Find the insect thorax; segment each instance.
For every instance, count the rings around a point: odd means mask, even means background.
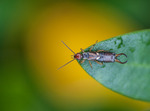
[[[82,55],[83,59],[88,59],[89,57],[89,53],[88,52],[84,52]]]

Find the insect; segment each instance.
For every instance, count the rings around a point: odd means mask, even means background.
[[[92,45],[89,51],[90,52],[84,52],[84,51],[81,47],[81,52],[83,53],[76,53],[73,51],[62,41],[62,42],[68,49],[74,53],[73,58],[74,59],[68,62],[62,66],[57,69],[59,69],[63,67],[76,59],[79,60],[80,60],[81,65],[85,60],[88,60],[91,67],[92,69],[92,66],[91,61],[95,61],[97,63],[101,65],[103,65],[103,62],[108,63],[118,62],[119,63],[124,64],[128,61],[122,62],[118,59],[116,58],[122,55],[126,56],[127,58],[127,55],[123,53],[117,54],[107,51],[103,50],[98,50],[95,52],[96,51],[92,51],[93,47],[96,45],[97,41],[96,42],[94,45]]]

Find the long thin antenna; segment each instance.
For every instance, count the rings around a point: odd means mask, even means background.
[[[63,41],[61,41],[67,48],[75,54],[75,52],[70,49]]]
[[[70,63],[71,62],[75,60],[76,59],[74,59],[70,61],[65,64],[57,69],[58,70],[63,67]]]

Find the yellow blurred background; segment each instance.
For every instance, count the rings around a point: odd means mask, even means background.
[[[22,2],[18,1],[12,2],[3,2],[7,7],[7,11],[3,13],[9,16],[1,20],[5,28],[1,30],[1,42],[2,59],[3,63],[1,68],[2,73],[1,77],[2,85],[2,99],[1,105],[3,106],[2,110],[15,111],[51,111],[49,110],[79,111],[144,111],[150,109],[150,103],[134,100],[111,91],[103,86],[86,73],[76,61],[71,63],[59,70],[56,69],[58,68],[70,60],[73,53],[68,50],[61,42],[62,39],[74,52],[80,52],[80,48],[84,49],[95,43],[97,39],[99,41],[108,39],[115,36],[141,29],[148,28],[149,26],[145,19],[138,18],[138,14],[134,14],[134,10],[132,10],[128,7],[124,9],[126,5],[135,3],[133,2],[126,4],[122,3],[122,7],[120,5],[121,2],[88,1],[42,1],[26,1]],[[4,21],[8,20],[12,20],[4,24]]]

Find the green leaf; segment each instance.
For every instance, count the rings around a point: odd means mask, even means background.
[[[103,50],[110,50],[110,52],[113,52],[117,54],[120,53],[125,53],[128,57],[128,62],[124,64],[116,63],[118,62],[112,63],[105,63],[102,65],[98,64],[94,61],[91,61],[93,68],[94,69],[91,68],[89,63],[87,59],[84,63],[80,64],[85,71],[91,76],[106,87],[116,92],[134,99],[142,100],[146,101],[150,101],[150,30],[142,30],[144,31],[140,31],[127,34],[119,36],[100,42],[96,44],[92,50],[92,51]],[[83,51],[87,52],[91,46],[88,48]],[[120,57],[119,59],[125,60],[126,59]]]

